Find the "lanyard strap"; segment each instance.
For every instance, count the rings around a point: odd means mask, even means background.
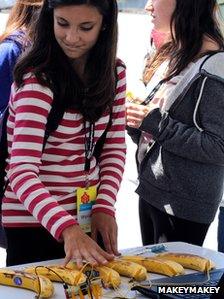
[[[148,105],[151,100],[152,100],[156,93],[159,89],[167,80],[168,79],[162,79],[153,89],[143,102],[142,101],[141,105]]]
[[[89,123],[89,126],[88,131],[87,133],[87,128],[86,123],[88,122],[85,122],[85,165],[84,170],[87,172],[89,172],[90,168],[90,161],[93,154],[94,146],[94,137],[95,127],[95,123]]]

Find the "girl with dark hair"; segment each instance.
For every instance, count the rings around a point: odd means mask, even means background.
[[[146,86],[147,97],[141,100],[141,104],[133,103],[127,103],[127,120],[128,130],[134,141],[138,143],[137,159],[139,174],[139,185],[136,191],[139,195],[139,212],[143,244],[171,241],[182,241],[198,245],[202,245],[210,224],[213,220],[222,197],[224,173],[224,125],[223,121],[224,105],[224,72],[223,63],[224,55],[223,50],[224,46],[223,39],[215,17],[217,6],[215,0],[153,0],[148,2],[148,9],[151,13],[154,29],[160,32],[170,32],[170,38],[156,51],[155,55],[148,60],[143,79]]]
[[[6,26],[5,30],[0,36],[0,98],[0,112],[2,112],[7,105],[9,100],[11,86],[13,81],[13,69],[17,60],[19,56],[25,48],[30,43],[30,39],[32,34],[32,26],[33,22],[36,17],[41,6],[43,1],[41,0],[24,0],[26,1],[17,0],[11,10],[9,16]]]
[[[7,125],[8,133],[9,158],[7,169],[8,184],[3,201],[3,219],[8,243],[7,254],[7,265],[17,264],[65,257],[65,265],[71,259],[75,259],[80,268],[83,260],[94,264],[104,264],[118,254],[117,247],[117,229],[114,205],[124,169],[125,153],[125,69],[122,63],[116,59],[117,33],[117,7],[116,0],[45,0],[34,30],[34,42],[29,52],[20,60],[15,69],[15,81],[12,88],[9,116]],[[95,154],[95,150],[104,133],[106,134],[99,158]],[[101,249],[96,243],[98,235],[101,236],[105,250]],[[49,122],[56,125],[53,131],[45,132]]]

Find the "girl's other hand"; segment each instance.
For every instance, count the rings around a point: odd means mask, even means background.
[[[117,244],[117,225],[116,221],[114,217],[107,214],[101,212],[97,212],[92,215],[92,221],[91,226],[92,224],[91,232],[92,230],[91,238],[92,236],[93,240],[97,241],[97,237],[99,233],[100,234],[102,238],[103,244],[107,252],[116,256],[121,255],[118,251]]]

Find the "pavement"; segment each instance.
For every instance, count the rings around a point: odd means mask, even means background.
[[[126,64],[127,68],[127,85],[128,89],[135,90],[138,88],[138,81],[141,76],[143,65],[144,56],[147,50],[149,44],[150,28],[150,22],[149,17],[145,14],[137,14],[120,12],[118,21],[119,25],[118,57],[122,59]],[[136,148],[128,135],[126,138],[128,150],[124,175],[120,190],[118,194],[116,207],[118,228],[118,245],[120,250],[122,249],[134,247],[142,245],[141,240],[138,216],[138,198],[135,189],[137,185],[137,174],[135,162],[135,152]],[[209,230],[204,243],[204,247],[216,250],[217,248],[216,234],[217,226],[217,216]],[[0,249],[0,267],[5,265],[5,260],[6,254],[4,249]],[[0,13],[0,31],[3,30],[3,27],[7,18],[7,14]]]

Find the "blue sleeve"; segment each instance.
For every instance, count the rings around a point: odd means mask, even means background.
[[[13,70],[17,59],[20,54],[21,54],[22,50],[22,46],[19,46],[19,44],[15,42],[11,41],[5,41],[0,44],[0,111],[2,111],[7,104],[9,99],[11,87],[13,80]]]

